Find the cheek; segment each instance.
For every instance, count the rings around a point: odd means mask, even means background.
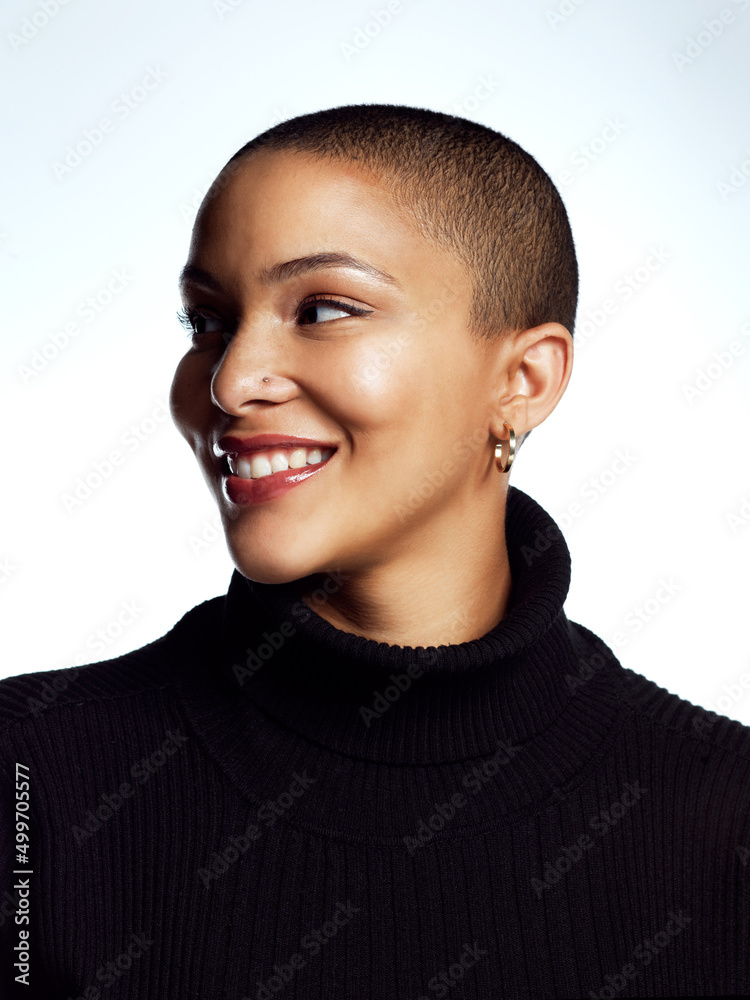
[[[210,406],[210,398],[208,384],[204,385],[205,377],[197,368],[194,356],[189,353],[183,357],[176,368],[169,394],[169,406],[171,415],[176,427],[192,446],[195,436],[208,421]]]
[[[414,357],[405,335],[388,339],[384,338],[363,346],[355,360],[354,378],[358,391],[373,398],[386,397],[408,391],[409,383],[414,384],[420,368],[419,359]]]
[[[422,407],[431,376],[425,361],[396,340],[379,339],[368,344],[358,344],[355,349],[340,357],[329,366],[327,400],[331,411],[343,426],[347,427],[356,435],[359,431],[366,439],[368,432],[383,432],[385,437],[373,438],[370,443],[373,448],[382,440],[383,447],[392,448],[387,432],[400,433],[413,418],[415,405]]]
[[[371,511],[384,505],[391,512],[401,493],[414,488],[430,473],[437,462],[447,434],[452,431],[449,408],[445,406],[445,387],[431,355],[417,349],[418,344],[401,344],[389,350],[389,341],[382,340],[378,344],[358,349],[356,360],[350,357],[342,375],[330,377],[326,407],[334,418],[350,435],[355,463],[349,471],[358,487],[365,490]]]

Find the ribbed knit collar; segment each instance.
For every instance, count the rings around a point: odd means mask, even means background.
[[[488,633],[472,641],[426,648],[389,645],[337,629],[300,600],[304,581],[276,585],[251,582],[235,570],[223,606],[221,651],[216,664],[221,683],[235,701],[249,699],[262,714],[316,745],[360,759],[392,763],[434,764],[458,761],[491,753],[501,745],[525,745],[567,716],[573,740],[578,727],[591,725],[583,698],[573,698],[576,687],[570,680],[582,674],[580,638],[562,611],[570,583],[570,555],[564,539],[553,519],[530,497],[511,485],[506,503],[506,539],[512,582],[509,612]],[[604,726],[609,713],[600,705],[599,720]],[[599,686],[590,685],[591,696]]]

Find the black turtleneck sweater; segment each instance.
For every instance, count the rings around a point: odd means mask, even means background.
[[[0,683],[3,818],[0,954],[6,997],[166,1000],[393,1000],[747,995],[750,991],[750,729],[694,706],[622,666],[602,640],[563,614],[570,576],[569,552],[556,524],[535,501],[511,486],[506,509],[506,536],[512,576],[511,604],[505,618],[477,640],[425,649],[393,646],[338,630],[300,601],[301,584],[259,585],[234,572],[227,594],[194,607],[165,636],[134,652],[86,667],[12,677]],[[28,947],[29,986],[13,984]],[[323,592],[339,588],[342,577],[319,577]],[[18,828],[11,810],[15,787],[20,797]],[[20,852],[28,816],[30,853]]]

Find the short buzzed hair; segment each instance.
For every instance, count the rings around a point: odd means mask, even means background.
[[[476,338],[492,339],[550,322],[559,322],[573,337],[578,297],[578,266],[568,215],[556,186],[537,161],[514,141],[491,128],[463,118],[423,108],[383,104],[345,105],[298,116],[271,127],[237,150],[224,169],[236,166],[236,161],[257,150],[295,150],[334,160],[355,161],[374,172],[394,197],[397,204],[411,215],[423,235],[455,254],[467,270],[473,289],[468,328]],[[519,448],[532,431],[528,431],[517,439]]]
[[[578,270],[574,244],[566,210],[553,181],[532,156],[505,135],[470,120],[431,110],[399,105],[365,104],[343,106],[298,116],[269,128],[239,149],[226,166],[256,150],[298,150],[323,158],[357,161],[377,174],[402,208],[412,215],[423,235],[454,253],[466,267],[474,289],[468,325],[473,335],[490,338],[552,322],[560,323],[573,335],[578,295]]]

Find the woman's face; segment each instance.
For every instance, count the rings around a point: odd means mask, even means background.
[[[185,308],[198,332],[176,370],[170,400],[173,419],[193,450],[219,507],[232,559],[243,575],[266,584],[285,582],[318,572],[367,573],[394,560],[406,560],[452,537],[456,545],[479,508],[479,496],[500,498],[501,480],[495,470],[490,424],[493,374],[497,375],[497,347],[476,343],[467,330],[472,285],[459,261],[421,236],[373,175],[351,162],[326,162],[300,153],[263,151],[250,155],[222,188],[207,199],[199,213],[181,286]],[[262,434],[278,439],[303,438],[336,451],[291,456],[291,447],[264,447],[252,465],[222,454],[219,442],[226,437],[249,439]],[[281,470],[248,484],[239,476],[269,471],[263,457]],[[292,457],[292,465],[307,458],[307,477],[282,466]],[[297,476],[296,486],[276,489],[277,485]]]

